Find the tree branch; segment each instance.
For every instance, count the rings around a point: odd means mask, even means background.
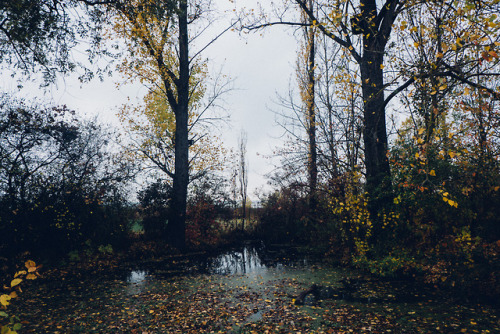
[[[320,31],[340,45],[348,49],[352,55],[355,60],[359,63],[361,60],[361,55],[356,51],[351,42],[350,39],[344,40],[337,36],[333,33],[327,30],[325,26],[321,24],[316,25]],[[295,0],[300,7],[309,17],[313,21],[319,22],[317,18],[314,14],[308,7],[304,0]]]

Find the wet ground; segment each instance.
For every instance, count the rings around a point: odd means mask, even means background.
[[[24,322],[24,332],[49,333],[304,333],[360,333],[365,332],[390,333],[500,333],[499,310],[494,305],[472,302],[408,281],[382,281],[363,276],[355,272],[326,265],[320,259],[308,258],[284,246],[265,247],[261,244],[249,244],[215,255],[197,254],[126,264],[108,272],[82,277],[63,277],[58,281],[41,281],[24,293],[16,311]],[[314,284],[317,288],[316,293],[311,293],[304,297],[304,305],[296,305],[297,297]]]

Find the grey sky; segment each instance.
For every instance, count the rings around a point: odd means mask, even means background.
[[[236,149],[240,132],[243,128],[248,133],[247,154],[249,165],[249,194],[251,199],[255,200],[254,191],[266,185],[264,175],[272,170],[272,165],[264,156],[271,154],[274,147],[280,143],[278,136],[282,133],[275,123],[275,115],[269,110],[278,108],[272,102],[277,92],[287,94],[290,80],[294,79],[297,43],[294,37],[282,27],[274,27],[265,31],[262,37],[259,33],[251,33],[242,38],[235,32],[228,32],[206,50],[204,57],[210,58],[215,69],[223,65],[223,73],[234,79],[235,90],[224,96],[225,103],[230,115],[230,126],[223,129],[223,140],[227,147]],[[115,83],[121,78],[118,74],[101,82],[95,80],[88,84],[81,85],[75,76],[61,79],[57,85],[48,91],[48,97],[58,104],[66,104],[70,108],[89,115],[99,114],[99,119],[116,124],[116,110],[129,98],[134,102],[145,93],[146,89],[138,84],[117,89]],[[22,97],[41,95],[28,84],[21,92]],[[4,80],[4,87],[13,92],[14,83],[6,85]],[[228,0],[218,0],[224,2]]]

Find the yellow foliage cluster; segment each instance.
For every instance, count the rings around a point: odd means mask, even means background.
[[[129,147],[128,158],[134,160],[140,159],[151,162],[169,175],[175,173],[174,168],[176,120],[174,106],[178,97],[176,91],[179,77],[178,36],[178,27],[176,13],[166,5],[161,10],[157,8],[157,3],[150,0],[136,0],[132,2],[130,11],[116,12],[113,18],[113,25],[106,35],[111,40],[119,40],[128,52],[126,57],[122,57],[117,69],[126,78],[122,84],[138,81],[148,87],[148,93],[144,96],[142,105],[137,106],[125,105],[118,111],[118,118],[128,133]],[[203,102],[206,94],[206,81],[208,77],[207,61],[194,58],[190,60],[189,81],[189,114],[188,125],[191,144],[189,148],[190,162],[190,171],[195,174],[203,171],[216,169],[223,165],[222,160],[226,153],[217,136],[210,134],[199,124],[207,109]]]
[[[144,98],[144,105],[133,107],[129,105],[122,106],[118,115],[120,121],[134,139],[127,153],[134,159],[147,160],[153,158],[159,160],[173,172],[175,157],[174,153],[175,137],[175,116],[168,104],[163,94],[154,91],[147,94]],[[190,163],[190,172],[194,174],[209,170],[220,170],[224,165],[224,161],[228,151],[221,145],[222,141],[216,134],[203,133],[204,128],[195,126],[200,117],[196,109],[192,109],[189,114],[189,135],[194,141],[189,147]]]
[[[371,237],[373,227],[369,212],[367,208],[368,203],[366,197],[362,194],[356,194],[352,186],[348,186],[345,197],[341,198],[333,198],[330,202],[330,206],[333,214],[339,222],[343,235],[344,241],[350,244],[354,244],[357,255],[364,255],[368,250],[368,244],[367,240]]]
[[[18,297],[18,292],[22,292],[20,284],[22,283],[24,279],[31,280],[36,279],[39,275],[38,270],[42,265],[37,266],[35,262],[31,260],[25,261],[25,266],[26,270],[22,270],[17,272],[14,276],[10,283],[10,286],[4,287],[8,292],[0,295],[0,329],[2,334],[16,334],[19,329],[21,328],[21,324],[16,322],[14,316],[10,316],[6,312],[7,308],[10,304],[11,300]]]
[[[460,254],[462,255],[463,259],[462,265],[466,266],[471,269],[474,265],[473,252],[480,243],[480,237],[472,237],[469,225],[464,227],[457,229],[454,241],[456,245]]]
[[[398,225],[398,221],[400,217],[400,214],[393,211],[392,211],[388,213],[383,213],[381,214],[382,218],[382,224],[381,228],[384,229],[394,227]]]

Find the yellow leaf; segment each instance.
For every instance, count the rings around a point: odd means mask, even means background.
[[[456,155],[456,153],[454,152],[449,152],[449,156],[452,158],[454,158]]]
[[[26,261],[25,264],[26,268],[36,267],[36,263],[34,261],[30,260]]]
[[[446,197],[450,194],[447,192],[446,192],[442,194],[444,195],[442,196]]]
[[[429,173],[429,175],[434,176],[436,176],[436,174],[434,170],[431,170]]]
[[[382,64],[380,65],[380,69],[384,69],[385,66]]]
[[[35,274],[31,273],[29,273],[26,277],[26,279],[33,280],[37,278],[37,276]]]
[[[23,270],[22,271],[18,271],[14,276],[14,278],[15,278],[21,275],[26,275],[27,272]]]
[[[420,135],[425,131],[424,128],[420,128],[418,131],[419,136]]]
[[[468,96],[470,93],[470,89],[467,87],[465,87],[464,90],[464,95]]]
[[[415,153],[415,158],[418,159],[419,157],[419,153]]]
[[[18,278],[17,278],[11,281],[11,287],[13,287],[19,285],[22,281],[22,279]]]
[[[418,42],[414,42],[413,46],[414,45],[417,49],[418,48],[420,44]]]
[[[16,292],[17,291],[13,291],[9,294],[11,298],[17,298],[18,296]]]
[[[10,299],[12,298],[8,295],[4,294],[0,296],[0,304],[4,306],[8,306],[10,303]]]

